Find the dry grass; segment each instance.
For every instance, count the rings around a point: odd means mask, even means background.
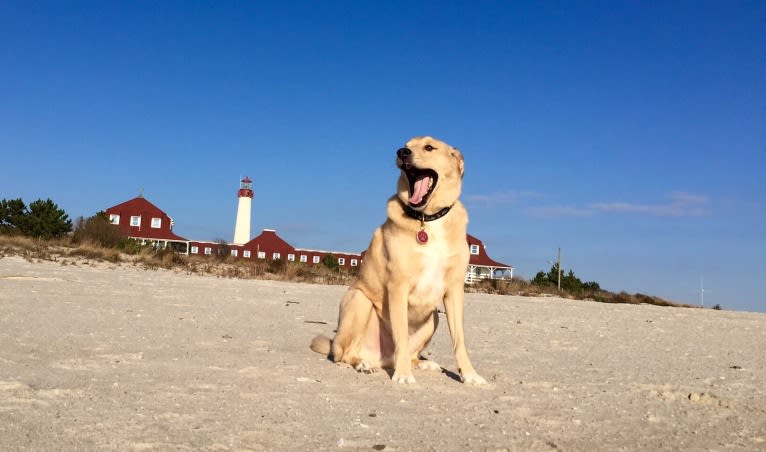
[[[607,303],[636,304],[649,304],[659,306],[684,307],[696,307],[698,306],[677,303],[663,299],[659,297],[640,294],[629,294],[625,292],[615,293],[603,290],[595,291],[585,291],[575,294],[564,292],[559,292],[555,286],[533,284],[521,278],[516,278],[512,280],[483,280],[466,286],[466,292],[490,293],[495,294],[539,297],[554,296],[564,298]]]
[[[78,258],[79,257],[92,260],[109,262],[114,263],[118,263],[122,261],[121,255],[118,249],[110,248],[105,248],[92,243],[84,242],[75,247],[71,248],[66,252],[66,256]]]
[[[190,274],[211,275],[224,278],[260,279],[335,285],[349,285],[357,273],[358,268],[332,270],[322,265],[310,266],[302,263],[278,261],[236,259],[230,256],[217,257],[201,256],[185,256],[168,249],[156,249],[149,247],[122,252],[116,248],[104,247],[94,242],[85,240],[74,243],[70,239],[40,240],[19,236],[0,235],[0,257],[17,255],[31,261],[38,260],[57,261],[63,258],[71,258],[75,261],[62,260],[62,264],[93,261],[130,264],[143,267],[148,270],[172,269]],[[510,280],[482,280],[466,286],[466,292],[473,292],[536,297],[552,296],[608,303],[649,304],[660,306],[693,307],[698,306],[675,303],[658,297],[641,294],[613,293],[608,291],[584,292],[576,294],[559,293],[555,287],[530,283],[521,278]]]
[[[0,257],[11,255],[17,255],[29,260],[44,260],[55,261],[57,255],[55,249],[60,247],[63,242],[55,240],[49,241],[29,238],[22,236],[16,236],[0,235]]]

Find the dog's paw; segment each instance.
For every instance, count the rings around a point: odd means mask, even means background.
[[[355,366],[355,370],[362,373],[369,374],[373,373],[377,371],[377,368],[371,366],[366,362],[363,361],[361,362]]]
[[[472,373],[468,374],[462,375],[462,379],[464,384],[477,385],[486,385],[487,381],[477,373]]]
[[[404,375],[397,373],[399,372],[394,372],[392,379],[395,383],[406,384],[412,384],[416,383],[416,381],[413,375],[409,374],[410,375]]]
[[[440,365],[434,361],[428,360],[423,359],[418,362],[417,368],[421,370],[437,371],[441,371],[442,369]]]

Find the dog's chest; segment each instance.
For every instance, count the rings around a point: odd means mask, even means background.
[[[418,266],[420,271],[414,286],[410,303],[417,305],[432,305],[435,307],[442,301],[446,288],[446,273],[451,260],[452,253],[448,246],[448,242],[442,238],[441,240],[437,236],[424,245],[419,245],[416,255],[420,262]],[[432,236],[442,231],[433,231]]]

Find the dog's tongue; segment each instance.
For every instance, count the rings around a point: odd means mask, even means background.
[[[416,205],[420,203],[427,192],[429,188],[431,181],[431,176],[423,175],[414,182],[413,192],[409,201],[411,205]]]

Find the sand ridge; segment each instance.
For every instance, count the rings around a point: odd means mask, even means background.
[[[5,450],[469,450],[766,450],[766,318],[765,314],[597,303],[477,294],[466,294],[466,335],[470,355],[478,371],[492,383],[486,387],[468,387],[458,382],[445,321],[441,325],[427,354],[445,368],[444,372],[416,371],[417,385],[395,385],[383,371],[368,376],[329,362],[307,348],[315,333],[333,334],[338,302],[346,287],[218,278],[128,265],[80,262],[76,265],[0,257],[0,449]]]

